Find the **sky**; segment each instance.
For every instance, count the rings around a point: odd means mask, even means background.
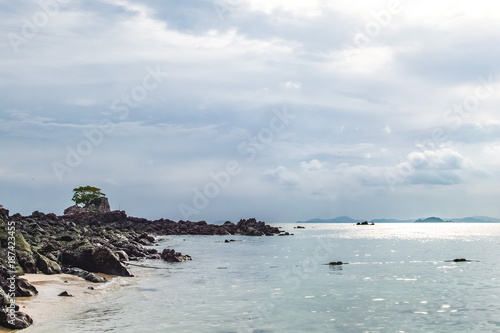
[[[267,222],[289,222],[346,215],[356,219],[488,216],[500,217],[500,15],[500,4],[494,0],[473,2],[457,0],[427,1],[329,0],[88,0],[0,0],[0,202],[12,213],[27,215],[36,210],[60,214],[70,205],[74,187],[89,185],[98,187],[108,196],[112,209],[125,210],[128,215],[155,219],[223,221],[254,217]]]

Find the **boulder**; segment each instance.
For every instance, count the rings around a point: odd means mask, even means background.
[[[65,297],[72,297],[74,296],[70,294],[66,291],[61,292],[58,296]]]
[[[25,279],[17,277],[15,280],[16,289],[15,293],[15,297],[30,297],[35,295],[39,293],[38,292],[35,286],[34,286],[29,282]]]
[[[128,261],[129,259],[129,257],[125,251],[121,250],[117,251],[115,251],[115,254],[119,257],[120,261]]]
[[[106,197],[103,197],[95,199],[84,207],[80,207],[76,205],[68,207],[64,211],[64,215],[77,215],[83,213],[99,213],[103,214],[111,212],[111,211],[108,199]]]
[[[0,310],[0,325],[1,325],[7,328],[16,330],[19,329],[24,329],[28,327],[33,324],[32,318],[28,315],[22,312],[11,309],[7,308]]]
[[[17,272],[8,270],[6,267],[0,267],[0,287],[7,293],[11,295],[13,293],[15,297],[24,297],[36,295],[38,292],[35,287],[26,280],[19,277]]]
[[[16,231],[15,238],[16,251],[15,252],[17,260],[24,273],[37,273],[36,265],[36,261],[33,253],[30,246],[21,233]]]
[[[179,252],[174,251],[176,250],[170,249],[164,249],[160,255],[162,259],[168,262],[181,262],[189,260],[193,260],[192,259],[189,255],[183,255]]]
[[[64,211],[64,215],[70,215],[82,213],[84,212],[84,209],[81,207],[74,205],[76,206],[71,206],[65,209]]]
[[[36,265],[37,263],[37,267],[42,273],[50,275],[53,274],[59,274],[61,273],[61,269],[60,265],[56,262],[52,260],[41,254],[36,254],[37,258]]]
[[[133,276],[124,265],[120,261],[119,257],[112,252],[109,248],[102,246],[97,246],[92,249],[85,247],[82,249],[77,249],[73,251],[65,251],[63,252],[61,261],[64,266],[76,267],[93,272],[98,272],[106,274],[121,276]]]
[[[84,207],[85,211],[88,211],[102,213],[106,213],[111,212],[111,211],[108,199],[105,197],[101,197],[94,200],[88,204]]]

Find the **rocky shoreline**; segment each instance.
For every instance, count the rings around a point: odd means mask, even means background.
[[[167,219],[151,220],[129,216],[123,211],[110,211],[107,198],[102,204],[89,210],[74,206],[65,210],[65,214],[61,216],[51,213],[47,214],[37,211],[28,216],[17,214],[10,216],[8,209],[0,208],[0,325],[12,329],[21,329],[30,326],[33,321],[28,315],[21,312],[11,297],[34,296],[38,290],[21,276],[28,273],[59,274],[63,272],[79,276],[91,282],[99,283],[107,281],[93,273],[101,273],[120,276],[132,276],[127,267],[127,262],[139,260],[144,258],[171,261],[191,260],[191,256],[181,254],[172,249],[164,249],[161,253],[145,246],[154,245],[155,236],[170,235],[226,235],[269,236],[283,234],[279,229],[253,219],[243,219],[236,223],[227,222],[222,225],[209,224],[204,221],[197,222],[185,221],[175,222]]]

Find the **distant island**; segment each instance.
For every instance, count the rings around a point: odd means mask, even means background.
[[[471,216],[473,217],[457,218],[448,218],[444,219],[439,217],[432,217],[413,219],[392,219],[382,218],[369,220],[370,223],[444,223],[448,222],[463,223],[500,223],[500,219],[484,216]],[[354,219],[348,216],[341,216],[331,219],[321,219],[317,218],[304,221],[298,221],[295,223],[302,223],[300,224],[311,223],[350,223],[354,224],[359,223],[366,220],[362,220]]]
[[[296,223],[356,223],[365,221],[363,220],[356,220],[351,218],[347,216],[341,216],[331,219],[313,219],[305,221],[299,221]]]
[[[448,222],[453,222],[451,221],[445,221],[442,219],[438,217],[430,217],[423,219],[419,219],[415,220],[415,223],[431,223]]]

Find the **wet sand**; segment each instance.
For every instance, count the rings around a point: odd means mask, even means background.
[[[106,291],[109,291],[109,283],[92,283],[74,275],[62,274],[51,275],[37,274],[26,274],[21,277],[26,279],[36,287],[38,291],[38,295],[31,297],[20,297],[16,298],[16,302],[19,306],[21,311],[30,315],[34,322],[34,324],[46,322],[59,317],[67,311],[70,310],[75,303],[87,301],[90,302],[93,298],[98,297]],[[74,297],[64,297],[58,296],[62,291],[66,291]],[[110,275],[97,274],[111,281],[115,277]],[[15,332],[15,331],[0,327],[0,332]],[[16,332],[21,332],[25,330],[19,330]],[[90,286],[95,289],[89,289]]]

